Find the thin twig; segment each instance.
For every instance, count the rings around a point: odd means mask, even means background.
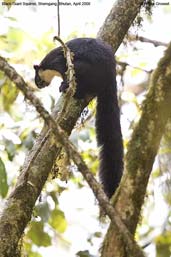
[[[142,42],[149,43],[153,44],[155,47],[162,46],[163,46],[167,47],[168,45],[167,43],[155,40],[154,40],[141,36],[129,34],[128,37],[129,40],[132,41],[136,41],[138,40]]]
[[[122,67],[124,71],[127,66],[128,66],[134,69],[137,69],[141,71],[145,72],[149,74],[151,74],[153,70],[148,70],[141,68],[137,66],[134,66],[126,62],[122,61],[117,61],[116,59],[116,63]]]
[[[59,0],[57,0],[57,17],[58,31],[58,37],[60,37],[60,13]]]
[[[65,96],[65,100],[62,111],[63,112],[67,111],[67,107],[70,97],[74,96],[74,95],[76,91],[76,85],[75,74],[74,65],[72,61],[74,56],[74,55],[73,51],[72,53],[68,46],[64,43],[60,37],[55,36],[53,39],[58,41],[62,45],[64,53],[64,57],[66,58],[67,71],[66,72],[67,78],[67,82],[69,86],[66,92]]]

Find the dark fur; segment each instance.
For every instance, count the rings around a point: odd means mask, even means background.
[[[115,64],[112,50],[110,46],[99,40],[88,38],[79,38],[69,41],[67,44],[68,46],[74,54],[74,65],[76,74],[77,88],[75,97],[80,98],[84,98],[86,94],[97,96],[96,128],[98,145],[101,147],[100,152],[100,179],[103,185],[104,190],[109,199],[113,195],[121,179],[123,168],[123,151],[122,138],[120,124],[120,116],[117,98]],[[45,70],[48,69],[58,70],[62,75],[64,80],[61,84],[60,91],[65,91],[68,86],[65,73],[66,71],[66,63],[61,46],[51,51],[42,61],[39,66],[35,66],[36,75],[35,76],[35,81],[38,87],[45,86],[38,75],[38,70],[41,69]]]

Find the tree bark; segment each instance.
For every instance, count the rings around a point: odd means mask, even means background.
[[[115,53],[118,48],[122,42],[124,37],[128,31],[128,30],[139,12],[141,8],[144,1],[142,0],[129,0],[131,1],[123,0],[117,0],[113,6],[108,16],[107,16],[103,25],[100,29],[97,35],[98,38],[100,38],[108,43],[113,47]]]

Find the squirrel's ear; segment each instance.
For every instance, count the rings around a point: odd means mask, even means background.
[[[33,65],[33,68],[37,71],[39,69],[39,65]]]

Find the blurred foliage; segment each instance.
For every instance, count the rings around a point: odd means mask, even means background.
[[[1,159],[0,157],[0,194],[4,199],[5,197],[6,196],[8,191],[7,176],[5,166],[2,160]]]
[[[90,251],[85,250],[87,251],[79,251],[76,256],[79,257],[94,257],[88,252]]]
[[[18,95],[18,90],[14,84],[7,79],[3,86],[2,85],[1,96],[2,104],[5,111],[10,112],[10,108],[11,108],[13,103],[16,99]]]
[[[27,233],[27,235],[32,241],[32,242],[38,246],[43,246],[47,247],[47,246],[51,245],[51,238],[48,233],[47,234],[44,230],[44,226],[43,222],[40,222],[32,221],[30,227],[31,225],[31,227]]]
[[[157,236],[155,240],[157,251],[157,256],[155,257],[170,257],[171,255],[171,232],[169,231],[164,231],[164,233],[163,234],[158,236],[158,238]]]
[[[51,213],[51,215],[49,221],[49,225],[53,226],[51,227],[53,228],[60,233],[64,233],[67,227],[67,223],[63,212],[60,209],[56,208],[58,209],[54,209]]]
[[[78,241],[76,250],[73,256],[88,257],[92,257],[91,251],[95,247],[101,242],[107,227],[104,225],[105,229],[99,226],[98,215],[97,211],[91,212],[87,206],[90,200],[87,196],[85,200],[78,201],[84,191],[88,196],[87,186],[82,177],[77,171],[76,167],[72,166],[68,168],[70,173],[68,184],[57,179],[47,181],[46,185],[40,197],[35,206],[33,218],[25,232],[23,240],[23,256],[36,257],[46,256],[41,249],[56,245],[60,248],[67,252],[66,256],[70,256],[69,252],[72,248],[73,240]],[[25,156],[32,147],[41,129],[42,124],[35,110],[27,103],[22,95],[16,88],[14,84],[0,70],[0,193],[1,201],[0,206],[4,204],[4,199],[8,194],[8,188],[14,185],[17,177],[23,164]],[[171,203],[170,184],[166,186],[167,182],[171,180],[169,174],[171,159],[170,151],[171,147],[170,141],[171,137],[169,123],[168,130],[162,142],[158,157],[156,158],[160,165],[155,166],[153,174],[148,188],[147,197],[143,211],[142,220],[137,233],[138,240],[144,245],[154,245],[156,249],[156,257],[169,257],[171,253],[170,247],[171,243],[170,207]],[[9,63],[21,74],[45,105],[52,107],[56,100],[56,95],[48,91],[38,91],[33,82],[34,73],[32,68],[34,61],[41,60],[48,51],[55,47],[54,43],[52,39],[55,33],[52,27],[37,36],[28,32],[18,21],[17,16],[6,15],[0,8],[0,11],[4,24],[0,29],[0,54],[8,59]],[[122,46],[118,55],[118,60],[129,64],[122,70],[117,77],[121,107],[121,114],[124,113],[124,122],[123,131],[125,151],[132,132],[141,114],[141,104],[148,85],[149,73],[144,71],[153,69],[155,65],[148,67],[149,59],[145,59],[141,43],[135,43],[127,42],[127,46]],[[94,126],[95,102],[94,100],[82,114],[71,136],[72,142],[76,145],[93,174],[96,175],[98,168],[98,151],[96,141],[96,136]],[[161,223],[155,226],[150,223],[150,215],[156,213],[155,218],[160,220],[160,214],[155,208],[159,200],[165,203],[165,210],[166,214]],[[91,250],[81,250],[80,245],[82,238],[79,231],[87,233],[87,245]],[[78,36],[87,36],[84,31],[80,32],[73,30],[67,37],[68,40]],[[157,189],[162,196],[162,200],[155,196]],[[97,231],[91,229],[96,221]],[[13,0],[3,0],[7,3],[15,1]],[[79,207],[74,205],[77,200],[80,205]],[[160,50],[154,47],[156,52]],[[79,232],[75,236],[75,230]],[[81,212],[84,207],[85,213]],[[67,202],[64,195],[67,195]],[[61,256],[58,253],[54,256]],[[89,27],[94,25],[89,23]],[[65,214],[70,212],[70,216]],[[152,51],[150,58],[154,53]],[[138,81],[141,77],[141,83]],[[167,9],[167,13],[171,12]]]

